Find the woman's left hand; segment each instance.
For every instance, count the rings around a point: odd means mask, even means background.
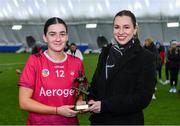
[[[92,112],[96,113],[100,113],[101,109],[101,101],[98,101],[90,100],[88,103],[90,107],[89,106],[89,111]]]

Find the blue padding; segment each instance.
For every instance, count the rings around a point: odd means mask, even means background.
[[[88,50],[88,44],[84,43],[85,44],[77,44],[77,48],[83,53],[87,48]]]
[[[0,52],[15,52],[19,49],[20,49],[22,45],[2,45],[4,46],[0,46]]]

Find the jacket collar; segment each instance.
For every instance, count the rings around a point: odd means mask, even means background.
[[[130,60],[133,59],[142,48],[138,42],[133,43],[135,44],[132,48],[125,53],[124,56],[119,59],[118,60],[115,64],[115,66],[112,70],[112,72],[109,76],[107,80],[107,83],[112,80],[112,79],[117,73],[119,71],[123,68],[126,63],[127,65],[127,62],[131,61],[129,62],[133,62]]]

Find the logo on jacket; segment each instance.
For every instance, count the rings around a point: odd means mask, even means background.
[[[42,76],[45,77],[49,76],[49,70],[47,69],[43,69],[42,72]]]

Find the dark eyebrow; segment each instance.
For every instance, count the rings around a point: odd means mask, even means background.
[[[114,24],[114,26],[118,26],[120,25]]]
[[[125,24],[124,26],[131,26],[129,24]]]
[[[125,24],[122,26],[131,26],[129,24]],[[114,24],[114,26],[120,26],[118,24]]]
[[[55,34],[56,32],[51,31],[49,32],[47,33],[49,34]]]
[[[62,31],[59,33],[68,33],[66,31]]]
[[[57,32],[51,31],[49,32],[47,33],[49,34],[55,34]],[[60,31],[60,33],[66,33],[66,31]]]

